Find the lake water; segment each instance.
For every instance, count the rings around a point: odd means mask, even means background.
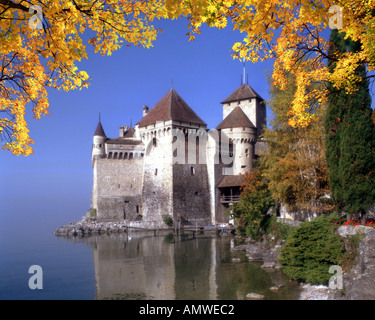
[[[190,233],[176,237],[172,234],[154,235],[153,233],[139,232],[71,238],[55,237],[52,232],[35,235],[28,241],[20,240],[16,233],[1,238],[0,249],[0,299],[125,299],[148,299],[197,300],[214,299],[243,300],[248,292],[255,292],[265,295],[266,299],[297,299],[299,293],[298,284],[291,282],[280,270],[267,270],[260,268],[261,262],[249,262],[245,254],[230,250],[232,237],[227,235],[201,234],[194,236]],[[41,266],[43,271],[43,289],[31,290],[27,284],[32,275],[28,273],[28,268],[35,264]],[[283,285],[278,292],[271,292],[269,287]],[[241,262],[233,262],[231,258],[240,258]]]

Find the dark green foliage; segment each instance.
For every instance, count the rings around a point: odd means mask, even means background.
[[[233,207],[233,214],[237,221],[237,229],[240,234],[247,237],[251,237],[252,239],[257,240],[262,236],[261,224],[263,219],[266,215],[270,207],[274,205],[274,201],[268,188],[267,181],[263,178],[260,170],[255,168],[250,173],[246,173],[239,202]]]
[[[339,235],[335,233],[335,227],[331,224],[326,216],[321,216],[313,220],[302,223],[300,227],[292,230],[289,235],[286,243],[281,252],[279,260],[283,267],[283,272],[288,276],[294,280],[302,281],[314,284],[327,284],[332,274],[329,273],[329,268],[333,265],[339,265],[341,257],[345,250],[344,244],[342,239]]]
[[[337,89],[329,85],[330,93],[328,99],[328,105],[325,125],[326,137],[326,154],[329,171],[329,177],[332,194],[339,208],[351,214],[364,213],[375,201],[375,126],[372,120],[371,98],[368,88],[369,84],[366,75],[365,67],[362,65],[357,68],[356,73],[361,79],[356,85],[357,91],[348,95],[344,89]],[[344,35],[333,29],[330,40],[331,44],[330,52],[331,56],[350,51],[355,52],[360,44],[349,40],[344,40]],[[329,64],[330,71],[334,73],[335,63],[333,59]]]
[[[171,226],[172,226],[173,222],[173,220],[169,215],[165,215],[167,216],[164,216],[163,220],[166,225]]]

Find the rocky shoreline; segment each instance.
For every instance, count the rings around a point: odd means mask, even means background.
[[[84,218],[80,221],[72,222],[67,225],[62,226],[55,230],[54,235],[59,236],[75,236],[86,235],[107,233],[122,232],[127,232],[129,226],[124,222],[100,222],[89,220]]]
[[[74,236],[82,236],[95,234],[100,235],[98,234],[118,233],[131,231],[164,231],[170,231],[174,230],[173,227],[169,227],[164,223],[159,223],[139,221],[132,221],[130,222],[125,220],[117,221],[98,221],[83,217],[81,221],[72,222],[64,226],[59,227],[54,231],[54,235],[59,236],[71,237]],[[218,230],[215,226],[202,228],[197,228],[193,227],[182,227],[182,229],[187,228],[190,230],[195,230],[200,231],[204,229],[204,231],[216,232]],[[232,231],[232,228],[221,227],[222,230]]]
[[[375,229],[371,227],[359,226],[352,226],[342,226],[338,228],[337,233],[344,238],[355,235],[362,234],[364,239],[359,243],[358,253],[359,253],[357,265],[352,268],[349,272],[343,274],[343,290],[330,289],[328,286],[320,285],[314,285],[307,283],[300,283],[301,291],[299,300],[375,300]],[[246,251],[246,255],[250,261],[263,261],[262,268],[269,268],[282,269],[278,259],[282,245],[278,244],[274,245],[270,245],[263,242],[256,242],[247,239],[247,243],[231,248],[234,250],[241,250]],[[256,299],[249,296],[249,299]]]

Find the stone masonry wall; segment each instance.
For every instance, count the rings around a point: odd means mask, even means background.
[[[141,213],[141,198],[143,163],[142,159],[133,160],[123,159],[104,159],[97,159],[97,174],[95,184],[97,195],[97,217],[101,220],[120,220],[127,219],[131,221],[135,220]]]
[[[203,164],[175,164],[173,167],[173,212],[175,221],[181,218],[182,222],[187,222],[193,226],[204,226],[211,223],[211,218],[210,195],[208,183],[208,178],[207,165]]]

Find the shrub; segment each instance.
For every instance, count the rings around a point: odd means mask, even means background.
[[[173,220],[171,216],[168,215],[164,217],[163,220],[166,225],[171,226],[172,226],[173,222]]]
[[[335,233],[335,227],[329,222],[330,218],[325,216],[321,216],[313,220],[302,223],[300,227],[291,231],[286,242],[285,246],[281,251],[279,260],[283,268],[285,274],[294,280],[308,282],[314,284],[327,284],[332,275],[328,272],[331,265],[339,265],[342,257],[345,251],[344,243],[341,237]]]

